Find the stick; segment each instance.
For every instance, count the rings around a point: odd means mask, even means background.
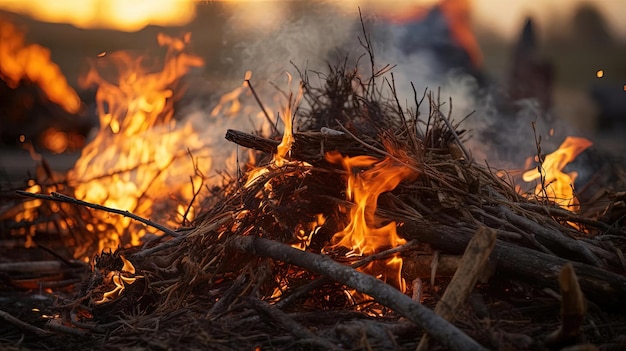
[[[600,267],[604,267],[606,265],[580,241],[576,240],[546,226],[543,226],[538,223],[516,214],[506,207],[502,205],[498,207],[504,217],[511,223],[526,229],[537,236],[537,240],[548,247],[552,251],[558,251],[557,248],[569,250],[570,255],[576,254],[576,259],[581,260],[587,263]]]
[[[572,265],[569,263],[562,267],[559,276],[559,283],[561,294],[561,325],[558,330],[549,335],[545,341],[548,345],[559,348],[574,343],[582,341],[582,328],[586,313],[587,307],[583,294],[578,283],[578,280]]]
[[[456,318],[457,311],[462,305],[470,294],[476,283],[481,272],[484,268],[496,242],[496,231],[490,228],[480,227],[476,232],[468,244],[465,251],[458,268],[435,309],[435,313],[448,321],[452,321]],[[428,335],[424,335],[420,341],[417,350],[426,350],[428,346]]]
[[[250,80],[246,79],[245,81],[250,89],[257,103],[258,104],[267,120],[270,124],[274,132],[278,135],[280,134],[275,123],[272,120],[261,101],[253,87]]]
[[[340,264],[327,257],[299,250],[282,243],[272,241],[267,239],[251,236],[236,236],[231,239],[230,246],[235,249],[264,257],[268,257],[299,266],[319,274],[325,275],[338,282],[373,297],[380,303],[404,316],[420,326],[429,334],[447,348],[453,350],[485,350],[482,346],[451,324],[435,314],[424,306],[415,302],[409,297],[387,284],[369,275],[357,271],[352,268]]]
[[[16,193],[22,196],[53,201],[75,204],[107,212],[118,214],[138,221],[161,231],[170,236],[175,237],[179,236],[178,233],[164,226],[131,213],[128,211],[120,210],[76,199],[69,196],[54,192],[50,195],[30,193],[25,191],[17,190]]]
[[[13,324],[21,329],[42,337],[52,335],[52,333],[27,323],[17,318],[2,310],[0,310],[0,317],[8,322]]]
[[[0,272],[10,272],[33,273],[41,273],[56,272],[61,270],[61,263],[57,261],[34,261],[32,262],[20,262],[0,263]]]
[[[325,350],[342,350],[331,342],[325,339],[319,337],[297,322],[292,318],[281,310],[273,306],[266,302],[256,298],[248,298],[247,301],[251,303],[254,308],[260,311],[274,320],[283,328],[296,337],[302,339],[309,340],[313,343],[321,347]]]
[[[570,261],[563,258],[513,244],[505,241],[497,240],[491,257],[496,265],[496,273],[514,278],[542,288],[549,287],[557,290],[557,281],[561,267]],[[588,264],[577,262],[571,262],[577,275],[580,286],[586,297],[595,304],[620,311],[626,311],[622,296],[626,296],[626,277]],[[471,238],[470,234],[456,228],[415,221],[408,221],[399,229],[401,236],[407,239],[416,239],[423,243],[429,243],[435,248],[451,254],[462,252]]]

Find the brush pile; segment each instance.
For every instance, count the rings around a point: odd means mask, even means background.
[[[626,234],[619,220],[620,194],[616,194],[597,212],[576,214],[560,208],[550,200],[518,194],[512,179],[474,161],[464,145],[465,132],[452,119],[451,101],[443,105],[434,94],[415,95],[415,106],[405,109],[398,100],[392,76],[387,72],[373,72],[371,79],[364,79],[359,71],[343,66],[329,68],[317,87],[305,72],[302,76],[304,107],[293,114],[297,127],[287,159],[280,165],[272,159],[280,143],[280,135],[266,137],[235,130],[226,131],[226,139],[258,152],[257,167],[214,188],[192,226],[147,241],[143,246],[124,248],[97,256],[77,291],[58,292],[52,304],[37,307],[52,317],[38,320],[0,311],[7,325],[0,330],[1,343],[7,347],[34,349],[138,348],[159,349],[266,350],[281,349],[387,350],[442,349],[557,349],[573,345],[610,350],[626,346],[625,307],[622,300],[626,293],[625,260]],[[347,178],[379,165],[409,169],[410,176],[378,197],[375,214],[368,225],[377,229],[395,222],[398,235],[407,242],[397,247],[383,247],[369,255],[346,255],[348,250],[328,243],[348,225],[354,203],[346,199]],[[394,256],[403,259],[402,279],[408,283],[405,295],[398,290],[400,283],[386,283],[360,271],[366,265],[385,271],[382,263]],[[347,169],[331,155],[346,157],[367,156],[374,160],[374,166]],[[428,115],[416,112],[426,105]]]

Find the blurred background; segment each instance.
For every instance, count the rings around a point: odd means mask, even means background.
[[[98,122],[94,105],[96,87],[84,87],[78,83],[93,61],[117,51],[160,54],[155,40],[160,32],[175,36],[192,32],[188,50],[205,60],[204,67],[193,70],[187,79],[187,95],[177,102],[180,111],[199,110],[208,114],[223,94],[240,85],[246,71],[251,71],[260,91],[268,90],[283,70],[299,67],[322,71],[328,62],[359,46],[360,27],[358,13],[360,8],[384,63],[399,64],[397,75],[422,87],[449,86],[453,101],[460,101],[460,115],[476,109],[478,115],[518,115],[520,101],[527,101],[536,119],[548,114],[548,128],[558,125],[562,133],[577,134],[590,138],[598,147],[618,155],[626,150],[626,20],[626,6],[622,0],[513,0],[498,2],[488,0],[326,1],[278,1],[90,0],[42,1],[0,0],[0,164],[0,177],[13,180],[33,168],[32,151],[43,154],[59,170],[70,169]],[[59,66],[60,74],[80,98],[80,107],[73,109],[55,101],[52,93],[42,92],[41,82],[53,79],[35,74],[12,77],[8,56],[19,57],[17,47],[42,47],[44,54],[49,50],[49,62]],[[498,122],[491,120],[478,127],[507,140],[517,129],[523,129],[522,138],[534,143],[528,120],[519,121],[504,118]],[[471,77],[472,82],[443,79],[451,71],[454,77]],[[65,133],[60,146],[54,133]]]

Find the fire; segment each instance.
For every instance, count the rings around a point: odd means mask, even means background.
[[[379,195],[385,192],[393,190],[402,180],[416,177],[415,170],[388,157],[383,160],[368,156],[343,157],[337,152],[326,153],[326,159],[332,163],[341,163],[348,174],[347,197],[355,203],[350,212],[351,221],[344,229],[333,236],[330,248],[344,247],[350,250],[346,255],[353,256],[371,255],[382,249],[392,248],[407,243],[396,233],[396,222],[391,222],[379,228],[373,227],[375,212]],[[381,267],[371,263],[363,270],[376,275],[380,275],[382,279],[388,281],[400,290],[404,292],[406,288],[405,283],[401,276],[402,259],[397,255],[387,260]],[[354,173],[353,168],[369,168],[361,173]]]
[[[23,80],[27,80],[38,85],[49,100],[59,105],[68,112],[76,113],[80,110],[81,102],[77,94],[68,84],[60,69],[50,58],[50,51],[46,48],[36,44],[25,45],[24,34],[11,23],[0,19],[0,77],[11,87],[15,87]],[[15,3],[30,3],[27,1]]]
[[[153,67],[147,67],[142,58],[135,58],[124,52],[112,53],[97,59],[96,64],[81,82],[84,86],[97,85],[96,101],[100,124],[100,129],[94,140],[84,148],[80,158],[68,175],[69,182],[74,188],[76,197],[86,201],[132,212],[145,218],[151,217],[159,209],[166,211],[164,201],[173,197],[184,203],[192,198],[194,185],[202,182],[196,175],[190,183],[189,177],[194,175],[197,164],[189,159],[189,154],[205,145],[191,125],[175,120],[173,106],[174,90],[179,79],[192,68],[204,65],[201,58],[183,52],[184,46],[190,41],[190,34],[178,39],[158,35],[158,44],[167,48],[164,65],[161,71],[154,71]],[[116,249],[121,243],[120,235],[131,224],[130,219],[101,213],[102,219],[113,227],[100,242],[99,251],[106,249]],[[145,234],[145,227],[130,230],[129,244],[138,246],[140,238]],[[107,68],[110,63],[114,64],[117,74],[116,79],[109,80],[101,75],[99,68]],[[210,158],[205,157],[200,169],[210,169]]]
[[[44,22],[61,23],[69,23],[81,28],[104,28],[125,31],[137,31],[148,25],[171,26],[185,25],[195,17],[195,7],[194,0],[109,0],[105,1],[97,0],[57,0],[53,1],[41,0],[18,1],[12,0],[0,0],[0,9],[27,15]]]
[[[285,158],[290,150],[294,140],[292,128],[293,113],[301,101],[303,94],[303,88],[301,84],[295,98],[291,95],[287,104],[283,110],[282,117],[284,128],[283,136],[281,142],[277,147],[277,152],[274,158],[275,163],[280,168],[286,160]],[[292,82],[292,76],[287,72],[288,80],[288,85],[290,86]]]
[[[110,271],[105,278],[105,282],[112,282],[116,287],[112,290],[104,293],[102,299],[96,302],[96,304],[101,304],[114,299],[118,297],[125,290],[125,286],[132,284],[138,279],[143,278],[143,276],[135,276],[135,268],[130,261],[125,258],[126,257],[120,255],[120,259],[121,259],[123,263],[123,268],[119,271]]]
[[[537,169],[529,170],[523,174],[523,180],[529,182],[541,179],[535,189],[535,196],[542,197],[552,200],[560,206],[564,208],[575,212],[579,211],[579,203],[574,193],[573,185],[578,173],[576,172],[565,173],[561,171],[567,164],[571,162],[583,151],[592,145],[592,142],[584,138],[578,137],[567,137],[557,150],[546,156],[544,161]]]

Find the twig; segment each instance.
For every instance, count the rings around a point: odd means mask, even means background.
[[[275,134],[278,135],[281,133],[278,130],[276,125],[272,120],[256,92],[251,83],[250,79],[246,79],[245,81],[247,84],[255,99],[257,103],[261,109],[265,117],[270,124]]]
[[[290,333],[298,338],[311,340],[315,344],[322,347],[325,350],[342,350],[340,348],[328,340],[319,337],[297,322],[292,318],[277,307],[273,306],[266,302],[256,298],[247,298],[246,300],[255,308],[271,318],[279,324],[279,325]]]
[[[559,248],[565,249],[573,254],[577,254],[578,259],[582,260],[587,263],[600,267],[604,267],[606,265],[580,241],[569,237],[560,232],[541,225],[538,223],[518,215],[501,204],[498,208],[507,220],[514,225],[519,226],[528,230],[537,236],[538,240],[543,242],[550,250],[555,251],[555,245]]]
[[[310,252],[301,251],[285,244],[253,236],[236,236],[231,239],[230,246],[235,249],[255,254],[264,257],[268,257],[305,268],[316,273],[325,275],[338,282],[355,289],[372,297],[385,306],[390,308],[419,325],[429,334],[447,348],[451,350],[484,350],[484,348],[453,325],[436,315],[430,310],[399,291],[374,277],[357,271],[350,267],[345,266],[334,261],[328,257],[315,254]]]
[[[7,312],[0,310],[0,317],[6,321],[13,324],[19,328],[26,331],[42,337],[48,336],[52,335],[52,333],[27,323],[11,315]]]
[[[455,139],[458,145],[464,153],[466,163],[469,164],[472,162],[471,156],[456,132],[455,128],[452,125],[449,119],[440,111],[438,106],[435,110],[441,119],[446,125]],[[449,115],[451,114],[452,108],[452,100],[450,97],[449,104]]]
[[[338,125],[342,130],[344,132],[351,137],[356,141],[368,149],[381,154],[390,158],[399,163],[420,174],[423,171],[414,166],[398,158],[386,151],[380,149],[368,144],[360,139],[343,126],[339,120],[335,120]]]
[[[173,237],[179,236],[180,234],[162,225],[136,215],[128,211],[120,210],[76,199],[59,193],[53,192],[49,195],[32,193],[20,190],[17,190],[16,193],[23,196],[28,197],[46,200],[68,203],[75,204],[103,211],[118,214],[133,219],[162,231],[166,234]]]
[[[35,261],[31,262],[16,262],[0,263],[0,272],[11,272],[34,273],[56,272],[61,270],[61,263],[57,261]]]

